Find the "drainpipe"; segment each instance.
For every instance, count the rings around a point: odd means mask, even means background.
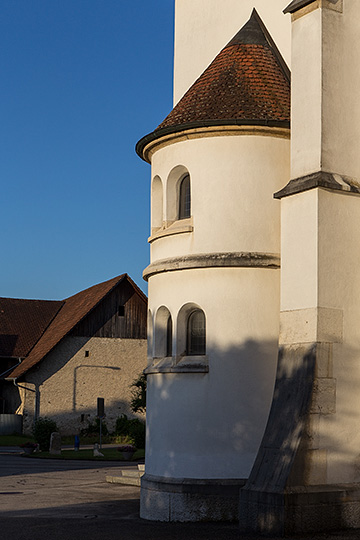
[[[36,393],[36,388],[35,390],[28,387],[23,386],[16,382],[17,379],[15,378],[10,378],[6,380],[12,380],[13,382],[16,387],[31,391],[35,393]]]
[[[5,380],[9,381],[13,381],[13,383],[16,387],[31,391],[36,393],[36,390],[23,386],[16,382],[17,380],[17,378],[10,377],[8,378],[5,377]],[[1,374],[0,373],[0,378],[10,372],[22,362],[22,358],[19,357],[18,360],[18,364],[15,365],[10,368]]]
[[[4,372],[0,374],[0,379],[5,375],[10,372],[22,362],[22,358],[19,357],[18,359],[18,363],[13,366],[9,368]]]
[[[28,387],[20,385],[21,384],[17,383],[17,379],[15,378],[9,378],[5,380],[12,380],[14,385],[18,388],[21,388],[25,390],[25,391],[28,390],[36,394],[35,399],[35,403],[34,418],[33,422],[34,424],[38,416],[39,404],[38,402],[39,396],[37,389],[32,389]]]

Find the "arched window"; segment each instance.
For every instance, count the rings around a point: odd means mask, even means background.
[[[172,319],[170,314],[167,321],[166,338],[166,357],[172,357]]]
[[[157,311],[155,319],[154,340],[154,357],[157,358],[172,357],[172,342],[173,338],[172,333],[172,319],[171,315],[169,311],[165,306],[161,306]]]
[[[153,319],[151,310],[148,310],[147,325],[147,337],[148,335],[147,342],[147,352],[148,362],[152,362],[153,352]]]
[[[205,355],[206,351],[206,334],[205,315],[203,311],[198,308],[190,313],[187,322],[187,345],[186,347],[188,356],[195,355]]]
[[[179,219],[185,219],[191,217],[191,204],[190,181],[190,177],[188,173],[181,181],[179,189]]]
[[[163,223],[163,186],[161,178],[159,176],[155,176],[152,181],[151,188],[151,224],[152,230],[156,230],[155,231],[161,227]]]

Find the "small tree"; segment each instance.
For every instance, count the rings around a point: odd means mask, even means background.
[[[131,409],[134,413],[139,412],[145,413],[146,409],[146,392],[147,384],[146,375],[142,373],[137,379],[133,381],[131,385],[132,391],[132,398],[130,404]]]
[[[146,432],[146,427],[144,422],[136,418],[130,419],[124,414],[116,419],[115,434],[124,437],[128,437],[131,442],[138,448],[145,448]]]
[[[50,442],[51,434],[58,431],[57,427],[56,422],[46,417],[39,417],[35,422],[33,430],[34,438],[39,445],[41,451],[48,451],[50,446]]]

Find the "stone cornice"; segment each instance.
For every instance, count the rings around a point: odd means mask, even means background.
[[[153,275],[166,272],[190,269],[212,268],[217,267],[221,268],[230,267],[246,267],[269,268],[276,269],[280,267],[280,255],[272,253],[246,252],[230,252],[228,253],[210,253],[189,255],[165,259],[161,259],[149,265],[143,272],[143,277],[146,281]]]
[[[332,10],[342,12],[343,8],[343,0],[294,0],[282,11],[286,14],[289,13],[293,14],[297,12],[302,10],[304,14],[319,8],[323,8]]]
[[[322,171],[318,171],[318,172],[303,176],[292,180],[281,190],[274,194],[274,198],[279,199],[298,193],[320,187],[337,191],[341,191],[356,194],[360,194],[360,183],[357,181],[349,177],[334,173],[330,173]]]

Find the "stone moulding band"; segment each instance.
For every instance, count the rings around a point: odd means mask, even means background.
[[[290,139],[290,135],[289,122],[283,121],[266,123],[260,122],[240,121],[224,122],[216,123],[207,122],[206,125],[192,124],[177,126],[156,131],[140,140],[137,145],[136,150],[139,156],[150,164],[154,152],[170,144],[187,140],[196,139],[207,137],[230,136],[266,136],[286,139]]]
[[[161,273],[189,269],[242,267],[247,268],[263,268],[276,269],[280,268],[280,255],[272,253],[250,252],[230,252],[228,253],[221,253],[199,254],[190,255],[165,259],[161,259],[149,265],[143,272],[143,278],[147,281],[151,276]]]
[[[209,373],[208,357],[205,355],[200,355],[198,356],[183,356],[177,360],[171,357],[160,358],[155,358],[151,359],[151,363],[144,371],[145,375],[163,373]]]

